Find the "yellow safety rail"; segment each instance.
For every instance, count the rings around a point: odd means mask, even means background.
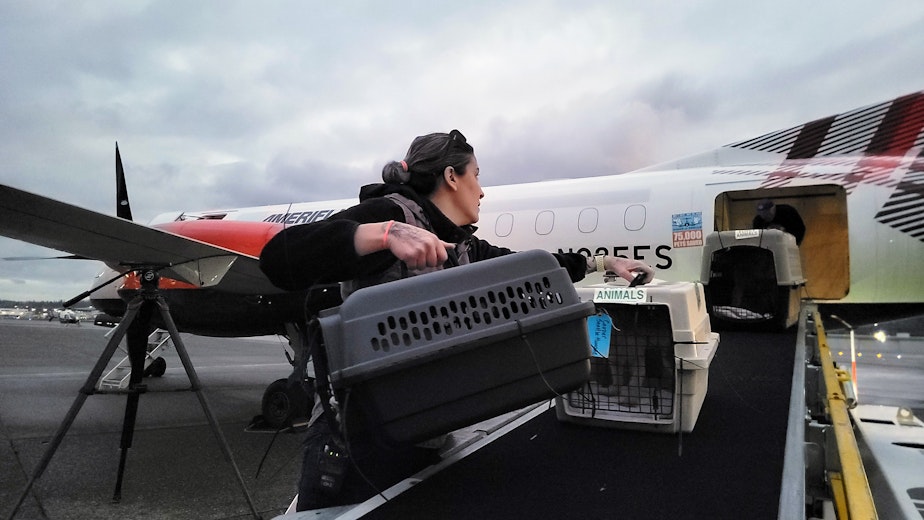
[[[878,518],[864,467],[859,452],[848,411],[847,397],[841,386],[838,372],[830,352],[820,315],[815,315],[815,321],[818,341],[819,357],[825,383],[828,409],[834,433],[841,465],[841,474],[828,474],[839,520],[873,520]]]

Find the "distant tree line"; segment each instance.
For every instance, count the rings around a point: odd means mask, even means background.
[[[63,300],[53,301],[17,301],[0,299],[0,308],[26,308],[47,309],[62,308],[64,302]],[[85,299],[72,306],[74,308],[83,308],[91,306],[89,299]]]

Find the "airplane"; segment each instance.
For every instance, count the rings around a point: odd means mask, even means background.
[[[78,324],[79,322],[76,312],[70,309],[65,309],[58,314],[58,318],[60,323],[67,324]]]
[[[539,249],[625,256],[646,261],[656,269],[656,278],[668,281],[698,281],[705,282],[703,243],[711,232],[750,229],[757,201],[767,198],[796,207],[808,229],[798,250],[805,279],[800,296],[837,306],[832,312],[857,324],[881,317],[921,312],[924,301],[924,197],[924,95],[922,91],[720,147],[715,150],[621,174],[485,187],[477,236],[513,250]],[[354,199],[279,204],[244,208],[171,212],[158,215],[146,226],[132,221],[118,146],[116,150],[118,216],[106,215],[0,184],[0,234],[107,264],[88,293],[95,308],[114,316],[123,315],[127,301],[139,291],[138,269],[153,266],[161,272],[159,286],[180,332],[225,337],[278,334],[294,338],[302,324],[307,292],[285,292],[273,286],[259,269],[258,258],[263,245],[283,228],[324,219],[358,202]],[[338,295],[335,287],[324,287],[322,300],[335,305]]]
[[[920,312],[924,296],[924,270],[918,269],[924,243],[924,154],[924,95],[920,92],[731,144],[704,153],[618,175],[564,179],[484,188],[478,237],[515,250],[538,249],[627,256],[645,261],[656,269],[658,278],[670,281],[704,281],[702,245],[709,232],[750,228],[757,201],[767,198],[795,207],[807,224],[806,238],[798,249],[805,281],[802,296],[835,305],[832,311],[860,323],[885,316],[894,317]],[[282,227],[320,220],[356,203],[355,199],[338,200],[218,210],[173,212],[157,215],[150,225],[240,251],[244,246],[222,241],[231,236],[253,240],[248,251],[256,257],[265,238]],[[234,308],[260,317],[249,323],[243,315],[202,317],[202,323],[188,324],[212,335],[259,323],[273,302],[255,302],[252,298]],[[202,309],[211,297],[201,291],[176,291],[173,299],[193,309]],[[108,309],[101,295],[92,302]],[[244,229],[231,226],[262,226],[267,228]],[[122,300],[112,299],[116,312]],[[220,330],[207,330],[217,323]]]

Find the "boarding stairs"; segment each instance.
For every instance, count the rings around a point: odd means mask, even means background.
[[[167,365],[160,356],[159,352],[173,345],[168,331],[161,329],[157,329],[148,336],[144,367],[144,374],[156,377],[162,376]],[[126,353],[125,357],[100,379],[96,388],[100,391],[113,391],[124,390],[128,388],[131,371],[131,365],[125,348],[120,345],[119,349]]]

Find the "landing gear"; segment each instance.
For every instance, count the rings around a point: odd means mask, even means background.
[[[311,398],[301,384],[290,384],[288,379],[283,378],[275,381],[268,386],[264,393],[262,400],[262,414],[265,422],[270,428],[278,429],[290,426],[302,419],[306,419],[310,411]]]
[[[149,365],[145,368],[144,375],[146,377],[153,377],[157,378],[162,377],[165,373],[167,365],[165,360],[161,357],[157,357],[152,360]]]
[[[305,343],[306,321],[293,321],[285,324],[289,345],[294,353],[294,358],[286,351],[286,356],[293,369],[293,373],[289,378],[279,379],[270,384],[265,391],[261,402],[262,422],[267,427],[278,430],[295,425],[309,418],[314,404],[314,393],[313,366],[310,360],[310,353]],[[315,316],[323,309],[334,307],[342,303],[339,284],[318,285],[310,289],[305,302],[307,316]]]
[[[310,364],[310,352],[305,348],[304,331],[304,323],[289,322],[285,324],[289,345],[294,353],[294,359],[286,350],[285,354],[289,362],[293,367],[293,372],[289,377],[276,380],[267,387],[263,395],[261,406],[262,422],[265,427],[280,430],[306,421],[310,416],[314,402],[313,371],[306,371]],[[311,289],[307,300],[309,305],[317,299],[319,295],[329,298],[331,294],[339,300],[339,292],[333,292],[332,286],[321,289]]]

